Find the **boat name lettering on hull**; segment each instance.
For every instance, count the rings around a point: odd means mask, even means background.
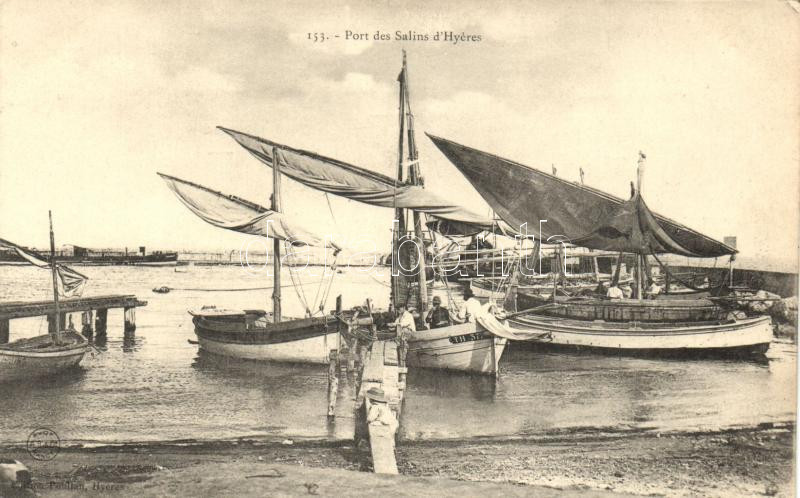
[[[473,333],[450,337],[449,340],[451,343],[456,344],[484,339],[488,336],[483,332],[477,332]]]

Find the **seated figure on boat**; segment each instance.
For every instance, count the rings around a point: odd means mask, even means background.
[[[441,306],[441,298],[438,296],[434,296],[432,302],[432,308],[428,313],[425,319],[426,324],[429,329],[433,329],[451,325],[452,323],[448,309]]]
[[[651,282],[646,291],[646,297],[649,299],[656,299],[661,292],[661,288],[656,282],[651,280]]]
[[[493,306],[490,302],[483,306],[474,295],[471,289],[469,287],[464,290],[464,304],[460,309],[454,321],[458,323],[473,322],[477,322],[478,318],[492,312]]]
[[[627,299],[631,299],[633,295],[633,290],[630,284],[626,283],[620,286],[623,293],[624,298]]]
[[[607,292],[606,297],[610,299],[622,299],[625,297],[623,292],[617,284],[612,283]]]

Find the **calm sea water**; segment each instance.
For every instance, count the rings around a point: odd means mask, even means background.
[[[208,304],[234,308],[269,308],[271,292],[174,291],[168,294],[152,294],[153,287],[220,289],[270,286],[267,275],[250,274],[235,266],[194,266],[174,268],[120,267],[80,267],[91,279],[84,295],[131,293],[149,302],[137,311],[136,340],[123,341],[122,310],[109,311],[108,340],[101,353],[85,358],[81,369],[55,380],[0,386],[0,442],[23,442],[35,427],[52,427],[65,441],[106,442],[250,437],[345,438],[352,437],[352,382],[342,382],[335,423],[326,421],[327,367],[228,361],[202,354],[187,340],[195,338],[188,310]],[[555,430],[614,429],[690,430],[720,428],[795,419],[796,348],[792,344],[773,343],[765,363],[715,360],[654,360],[586,354],[544,353],[518,347],[509,347],[501,362],[500,379],[417,370],[410,373],[401,429],[404,438],[428,439],[537,434]],[[335,296],[342,293],[346,308],[371,297],[377,306],[388,305],[388,277],[350,271],[336,275],[328,304],[332,308]],[[33,267],[0,266],[0,300],[49,299],[49,273]],[[11,321],[12,339],[46,333],[46,320],[38,318]],[[303,315],[293,288],[283,288],[285,314]],[[311,301],[317,291],[319,276],[303,275],[304,291]]]

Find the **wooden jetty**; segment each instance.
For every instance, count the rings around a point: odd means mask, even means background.
[[[0,303],[0,344],[9,343],[10,327],[10,320],[14,319],[41,316],[47,316],[49,331],[55,331],[57,326],[62,331],[67,325],[67,315],[74,313],[81,313],[82,334],[90,338],[96,330],[97,337],[105,337],[107,328],[107,314],[109,309],[121,307],[124,311],[124,329],[126,336],[134,333],[136,327],[135,320],[135,311],[137,307],[146,306],[148,302],[140,300],[133,295],[105,295],[99,296],[60,299],[58,317],[56,317],[56,309],[53,301],[17,301]],[[96,310],[96,318],[92,324],[92,315]]]
[[[374,473],[398,474],[395,452],[395,439],[402,407],[407,369],[398,344],[393,340],[373,341],[362,366],[356,404],[356,441],[368,438],[373,462]],[[368,422],[368,416],[375,402],[366,395],[371,388],[378,388],[382,390],[387,401],[388,409],[394,418],[395,423],[390,425],[377,421]],[[386,409],[387,407],[381,406],[377,409]]]

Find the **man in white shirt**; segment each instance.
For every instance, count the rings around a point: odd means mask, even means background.
[[[464,290],[464,298],[465,302],[458,312],[457,318],[459,322],[476,322],[479,317],[489,312],[488,309],[482,305],[480,303],[474,296],[470,288]]]
[[[397,308],[398,316],[395,322],[397,327],[398,335],[402,331],[416,332],[416,324],[412,313],[407,309],[405,305],[399,305]]]
[[[655,281],[652,281],[646,292],[647,297],[650,299],[656,299],[656,296],[661,293],[661,286],[657,285]]]
[[[406,307],[403,303],[397,306],[398,315],[394,323],[396,329],[396,341],[398,345],[398,352],[401,366],[405,366],[405,359],[408,348],[408,335],[416,331],[416,326],[414,318],[411,312]]]
[[[610,299],[623,299],[624,295],[622,290],[615,284],[612,284],[609,288],[606,294],[606,296]]]

